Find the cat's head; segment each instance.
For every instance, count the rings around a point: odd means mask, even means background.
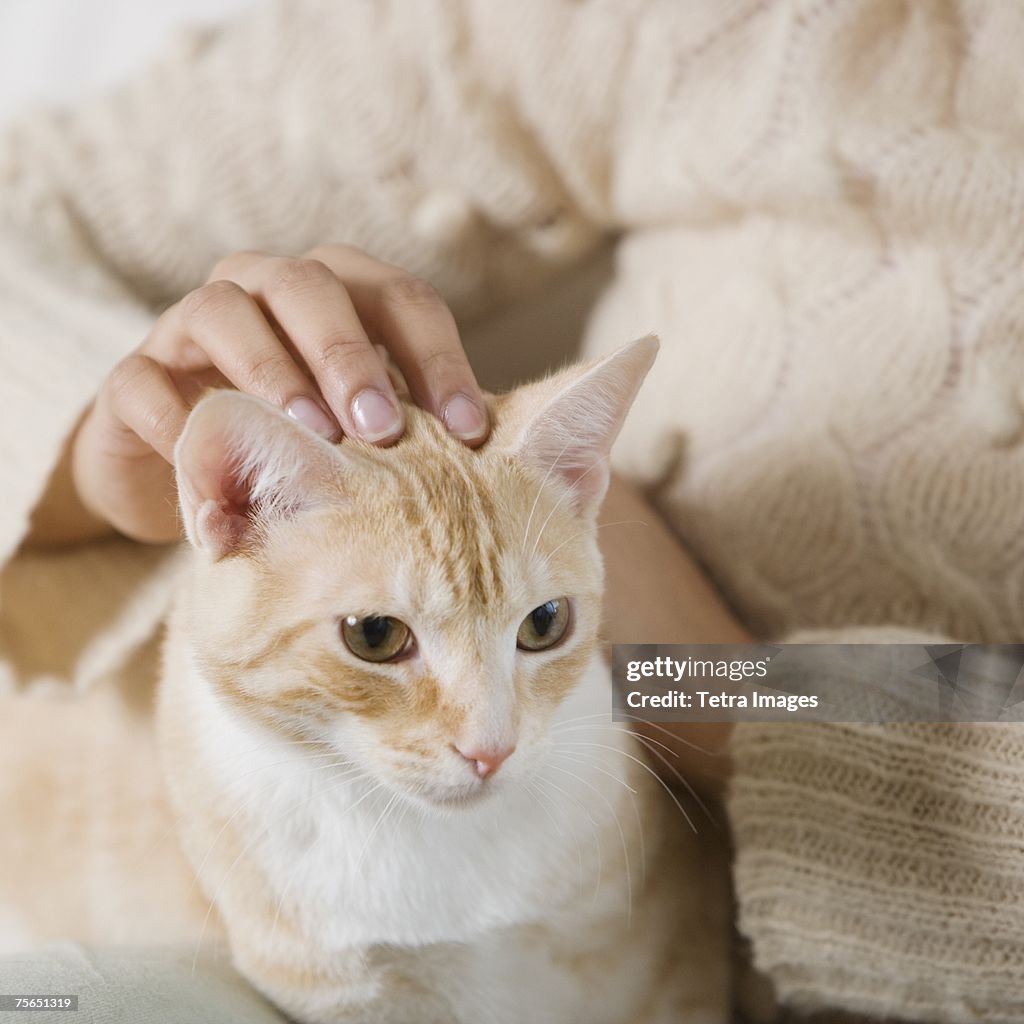
[[[180,505],[188,538],[197,551],[186,627],[194,659],[222,702],[287,739],[313,740],[350,761],[377,781],[429,804],[452,806],[526,776],[555,710],[578,681],[596,648],[602,597],[602,566],[596,539],[596,513],[608,485],[608,452],[657,350],[657,341],[647,337],[594,364],[574,368],[492,400],[493,432],[486,445],[474,452],[449,436],[436,419],[410,406],[404,439],[386,450],[352,439],[331,445],[254,397],[217,391],[196,406],[176,449]]]

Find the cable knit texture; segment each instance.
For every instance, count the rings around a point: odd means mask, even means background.
[[[187,35],[143,78],[85,111],[33,118],[0,139],[0,447],[4,461],[0,556],[14,552],[68,428],[112,363],[140,340],[156,309],[198,284],[217,257],[238,247],[296,251],[326,240],[354,242],[433,280],[463,318],[484,313],[584,255],[608,232],[621,232],[617,270],[584,341],[596,353],[653,329],[663,337],[663,355],[617,448],[617,467],[653,486],[663,509],[755,631],[779,636],[800,628],[850,640],[850,627],[889,624],[969,640],[1019,640],[1024,632],[1024,216],[1024,6],[998,1],[807,0],[777,3],[657,0],[454,0],[301,2],[280,3],[241,23]],[[783,999],[804,1008],[843,1008],[923,1021],[1024,1020],[1024,740],[1017,726],[875,728],[811,725],[738,729],[731,800],[740,924]],[[94,684],[149,638],[162,609],[166,558],[121,544],[116,586],[96,591],[97,552],[16,557],[3,575],[0,686],[23,688],[40,679]],[[47,663],[38,624],[50,622],[61,608],[63,649]]]

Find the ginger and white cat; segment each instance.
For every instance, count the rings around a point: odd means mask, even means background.
[[[406,436],[389,450],[351,440],[331,445],[255,398],[232,392],[213,393],[194,409],[176,452],[181,510],[194,553],[170,620],[157,720],[163,772],[181,844],[212,910],[195,932],[226,932],[235,964],[252,983],[297,1021],[402,1024],[725,1022],[727,918],[719,866],[701,859],[695,835],[653,774],[630,730],[611,724],[609,672],[597,643],[603,584],[595,515],[608,484],[608,451],[656,353],[657,342],[644,338],[594,365],[574,368],[492,400],[493,434],[478,452],[453,441],[435,419],[410,406]]]

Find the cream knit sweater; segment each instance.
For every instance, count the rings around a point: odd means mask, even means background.
[[[780,635],[807,628],[846,640],[877,635],[851,627],[890,625],[968,640],[1022,640],[1024,626],[1024,6],[1008,1],[821,0],[723,3],[718,0],[449,0],[283,2],[244,22],[186,37],[143,79],[87,110],[35,118],[0,138],[0,453],[2,457],[0,687],[99,685],[149,645],[165,606],[168,553],[119,541],[62,556],[13,555],[65,435],[112,363],[140,341],[158,308],[199,283],[217,257],[238,247],[296,251],[322,241],[351,241],[433,280],[464,319],[487,312],[621,231],[618,267],[584,342],[594,352],[655,329],[664,353],[617,450],[619,468],[654,485],[665,511],[755,631]],[[740,927],[784,1001],[807,1008],[839,1007],[923,1021],[1024,1020],[1024,735],[1017,726],[872,728],[822,725],[739,729],[731,803]]]

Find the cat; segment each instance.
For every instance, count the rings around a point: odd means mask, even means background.
[[[716,868],[700,860],[700,846],[628,729],[611,723],[609,674],[597,636],[604,588],[595,516],[608,484],[610,448],[658,347],[647,337],[592,365],[578,366],[490,400],[494,432],[477,452],[452,439],[436,419],[408,404],[404,439],[386,450],[351,439],[332,445],[259,400],[233,391],[214,392],[194,408],[174,453],[181,513],[193,554],[170,615],[157,711],[160,760],[182,847],[211,906],[209,928],[224,928],[237,969],[276,1005],[303,1024],[436,1024],[725,1022],[727,922]]]
[[[476,453],[451,440],[435,420],[409,405],[406,439],[385,451],[350,440],[330,446],[255,398],[218,392],[197,405],[176,453],[182,516],[191,543],[169,628],[154,737],[147,652],[124,664],[120,689],[100,689],[61,700],[3,699],[4,772],[0,774],[0,805],[9,833],[0,848],[0,948],[15,952],[60,939],[135,947],[154,943],[192,950],[228,938],[238,967],[266,995],[299,1021],[724,1021],[727,915],[723,860],[705,862],[707,833],[695,837],[651,771],[632,732],[611,722],[608,673],[596,637],[603,584],[594,517],[608,479],[608,450],[657,348],[649,338],[610,357],[491,400],[494,436]]]

